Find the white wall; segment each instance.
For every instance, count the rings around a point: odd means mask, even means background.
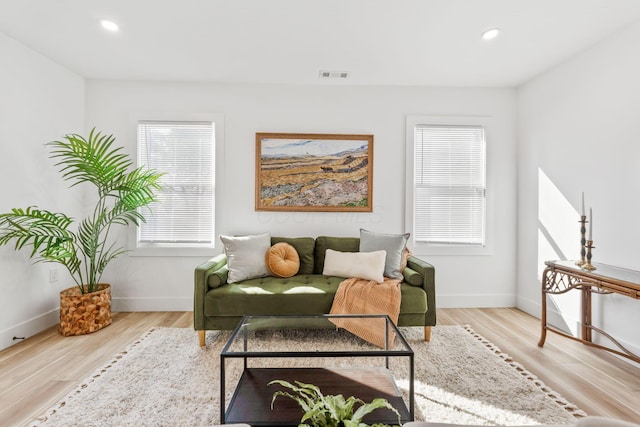
[[[87,81],[86,125],[114,134],[135,155],[135,134],[129,116],[141,113],[222,113],[225,117],[224,173],[222,182],[218,182],[218,234],[269,232],[273,235],[296,236],[336,235],[357,236],[361,227],[382,232],[404,232],[405,124],[406,115],[479,115],[492,117],[493,125],[488,137],[488,188],[494,199],[494,253],[488,256],[456,257],[424,257],[436,266],[438,306],[513,306],[515,302],[515,146],[515,89],[454,89],[438,88],[315,86]],[[374,134],[374,213],[291,213],[256,212],[254,208],[255,132],[360,133]],[[108,270],[103,277],[113,285],[114,310],[190,310],[192,305],[194,267],[208,258],[202,257],[130,257],[117,260],[117,266]],[[220,244],[210,255],[221,252]]]
[[[593,237],[594,242],[593,261],[640,270],[640,225],[637,220],[640,209],[640,120],[638,105],[640,97],[640,56],[635,54],[640,46],[640,24],[636,24],[523,86],[518,91],[518,306],[536,316],[540,314],[540,278],[545,259],[579,259],[579,231],[578,226],[581,192],[585,191],[586,209],[594,208]],[[631,349],[640,350],[640,335],[637,326],[640,322],[639,302],[619,295],[594,299],[594,324],[601,326]],[[553,299],[553,320],[557,324],[575,332],[579,310],[579,292]]]
[[[0,205],[0,212],[6,212],[13,208],[25,208],[32,205],[73,215],[77,213],[81,204],[81,196],[68,192],[49,158],[45,143],[72,132],[82,132],[84,128],[84,79],[45,58],[0,32],[0,55],[2,62],[0,69]],[[14,251],[12,246],[0,247],[0,289],[2,293],[0,300],[0,350],[17,342],[11,338],[29,336],[58,322],[59,291],[69,286],[65,272],[59,271],[60,281],[49,283],[49,271],[56,266],[42,264],[32,265],[27,253]]]
[[[391,232],[404,232],[405,119],[407,115],[490,115],[494,124],[488,138],[488,190],[494,200],[491,235],[495,247],[491,256],[424,256],[436,266],[438,307],[511,306],[517,298],[517,306],[538,317],[540,308],[540,274],[545,259],[574,259],[579,255],[577,221],[581,191],[595,211],[594,260],[640,270],[637,243],[640,237],[636,217],[639,210],[640,122],[638,115],[640,58],[634,54],[640,42],[640,24],[635,25],[517,89],[473,89],[394,87],[307,86],[89,81],[85,80],[0,33],[0,53],[4,61],[0,71],[0,212],[33,204],[70,213],[79,212],[82,204],[76,192],[68,192],[48,158],[44,143],[70,132],[82,132],[94,126],[116,135],[132,155],[135,151],[135,138],[129,117],[137,113],[221,113],[225,115],[226,137],[223,180],[219,183],[218,233],[269,232],[288,236],[357,235],[359,227]],[[254,211],[254,136],[258,132],[374,133],[374,213],[271,213]],[[12,344],[12,336],[28,336],[57,322],[58,291],[71,284],[62,270],[58,283],[49,283],[50,265],[32,265],[27,255],[1,246],[0,349]],[[191,309],[193,268],[206,257],[124,257],[104,277],[113,284],[115,310],[187,310]],[[595,320],[632,348],[640,348],[640,337],[633,326],[640,321],[637,302],[617,295],[595,300]],[[555,322],[575,331],[579,300],[570,296],[554,299]]]

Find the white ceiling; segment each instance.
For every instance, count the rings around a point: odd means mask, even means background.
[[[321,84],[464,86],[517,86],[640,19],[640,0],[101,0],[0,0],[0,31],[88,79],[113,79]],[[344,80],[319,78],[319,70],[349,71],[350,77]],[[115,34],[104,31],[98,24],[99,18],[108,18],[118,23],[121,30]],[[490,43],[479,38],[482,30],[499,26],[503,33]]]

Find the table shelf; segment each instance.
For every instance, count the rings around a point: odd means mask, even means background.
[[[247,423],[253,426],[298,426],[303,413],[302,409],[294,400],[284,397],[277,397],[272,411],[270,405],[273,393],[278,390],[288,390],[278,385],[267,385],[271,380],[278,379],[292,382],[297,381],[317,385],[325,396],[341,394],[346,397],[356,396],[367,403],[376,398],[385,398],[401,415],[402,423],[409,422],[409,412],[390,372],[384,368],[356,368],[350,369],[338,368],[249,368],[244,371],[227,409],[225,419],[226,423]],[[380,423],[394,425],[398,423],[398,418],[393,412],[385,408],[380,408],[367,415],[363,421],[369,424]]]

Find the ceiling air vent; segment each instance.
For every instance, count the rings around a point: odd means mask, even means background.
[[[349,77],[349,73],[346,71],[320,71],[319,76],[322,78],[339,78],[344,79]]]

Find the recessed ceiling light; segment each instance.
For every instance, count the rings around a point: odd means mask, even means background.
[[[498,28],[492,28],[487,30],[482,33],[482,38],[485,40],[490,40],[494,39],[500,34],[501,30]]]
[[[105,19],[101,19],[100,22],[101,26],[106,30],[112,32],[116,32],[119,30],[119,26],[114,22],[110,20]]]

